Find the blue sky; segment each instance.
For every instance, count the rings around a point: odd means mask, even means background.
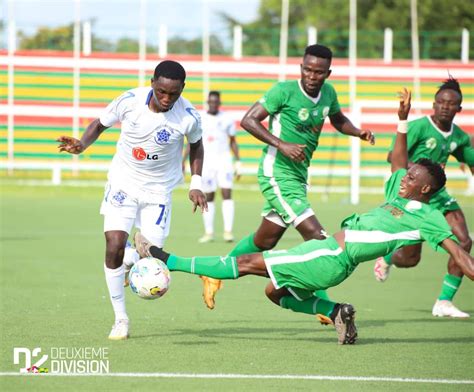
[[[244,23],[255,20],[260,0],[146,0],[147,6],[147,36],[152,40],[158,33],[158,24],[167,23],[170,36],[177,35],[188,37],[196,37],[201,36],[204,4],[208,2],[211,32],[225,36],[227,32],[219,12],[224,11]],[[105,38],[113,39],[124,36],[137,38],[140,18],[140,0],[80,0],[81,16],[82,20],[94,19],[93,32]],[[18,28],[28,34],[34,33],[39,26],[58,26],[67,24],[72,22],[74,18],[74,0],[1,0],[1,16],[4,20],[8,18],[7,14],[8,4],[10,6]]]

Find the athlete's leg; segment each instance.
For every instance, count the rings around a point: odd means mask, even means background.
[[[311,209],[309,209],[306,211],[295,220],[294,224],[296,229],[301,235],[306,242],[311,239],[322,240],[327,238],[327,234],[318,220]],[[329,301],[329,297],[326,290],[318,290],[314,293],[318,297]]]
[[[260,252],[264,250],[272,249],[278,242],[286,230],[286,226],[272,222],[265,216],[256,232],[249,235],[240,240],[236,245],[229,253],[230,256],[237,256],[245,254]]]
[[[470,316],[469,314],[461,311],[452,304],[453,299],[461,284],[463,275],[460,269],[451,257],[448,259],[448,273],[444,276],[441,292],[433,308],[433,315],[442,317],[445,316],[465,318]],[[460,242],[460,246],[468,252],[470,252],[472,245],[464,214],[459,208],[458,210],[448,211],[445,215],[446,219],[452,230]]]
[[[202,213],[204,227],[205,231],[204,236],[199,239],[199,243],[206,243],[212,241],[214,238],[214,229],[215,207],[215,191],[205,193],[208,205],[208,209]]]
[[[400,268],[409,268],[414,267],[418,264],[421,259],[422,244],[408,245],[399,249],[395,252],[393,254],[391,258],[391,264],[392,264]]]
[[[222,210],[223,220],[224,232],[223,236],[225,241],[232,242],[234,239],[232,231],[233,230],[234,212],[234,201],[232,198],[232,188],[222,188],[221,191],[223,200],[222,201]]]

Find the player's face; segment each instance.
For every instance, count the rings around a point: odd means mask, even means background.
[[[217,114],[221,103],[219,97],[215,95],[210,95],[207,102],[208,106],[208,112],[211,114]]]
[[[317,57],[309,55],[306,55],[303,60],[303,62],[301,65],[301,78],[303,87],[306,93],[311,96],[316,97],[325,81],[331,74],[330,65],[330,61],[327,59]]]
[[[160,111],[166,111],[170,109],[180,96],[184,88],[185,84],[179,80],[175,80],[162,77],[158,77],[157,79],[152,78],[151,86],[153,90],[154,94],[154,102],[159,112]]]
[[[400,187],[398,195],[404,198],[421,201],[431,189],[429,178],[426,168],[417,164],[415,164],[409,168],[406,175],[402,179],[400,183]]]
[[[441,122],[452,122],[456,114],[461,111],[461,98],[458,92],[448,89],[446,89],[441,91],[435,96],[435,100],[433,104],[434,113],[434,117]]]

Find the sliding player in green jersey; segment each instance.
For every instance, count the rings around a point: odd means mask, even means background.
[[[273,249],[289,226],[293,225],[305,240],[326,238],[326,234],[311,207],[307,197],[308,170],[312,156],[318,145],[325,120],[328,116],[331,124],[341,133],[359,138],[374,144],[374,137],[371,131],[355,127],[341,111],[335,90],[326,80],[331,74],[332,51],[323,45],[311,45],[306,48],[301,67],[301,79],[277,83],[256,103],[250,108],[241,121],[242,127],[255,137],[266,144],[264,148],[258,171],[258,182],[265,201],[262,213],[263,218],[257,230],[241,240],[228,255],[233,256]],[[214,306],[214,295],[220,286],[220,282],[210,281],[204,293],[205,300]],[[262,123],[269,116],[269,125],[268,130]]]
[[[466,163],[474,174],[474,152],[469,135],[453,123],[454,116],[461,111],[462,93],[458,82],[451,77],[441,85],[435,95],[433,106],[434,111],[433,115],[421,118],[408,123],[408,135],[407,139],[409,162],[415,162],[422,158],[427,158],[438,163],[444,167],[451,154],[460,162]],[[465,217],[456,199],[449,195],[444,187],[430,198],[430,205],[443,213],[453,232],[457,237],[461,246],[469,253],[472,245]],[[448,272],[444,278],[441,292],[432,310],[433,316],[444,317],[467,318],[470,314],[460,311],[452,302],[453,298],[461,284],[463,272],[450,256],[448,263]],[[392,263],[398,267],[408,268],[417,265],[421,257],[421,244],[401,248],[395,252],[377,260],[374,266],[374,273],[377,280],[382,282],[387,279]],[[394,154],[389,153],[389,161]]]
[[[474,279],[474,259],[459,245],[442,213],[428,204],[430,197],[445,185],[446,178],[442,166],[427,159],[422,159],[407,170],[408,162],[406,129],[399,128],[393,152],[392,175],[385,187],[385,203],[365,214],[354,214],[344,220],[341,225],[342,230],[325,240],[309,240],[289,250],[279,250],[235,256],[192,257],[186,258],[167,253],[151,244],[139,233],[135,237],[140,255],[149,254],[166,262],[170,270],[203,275],[218,279],[234,279],[247,275],[255,275],[272,278],[265,291],[270,300],[281,307],[308,314],[323,313],[335,324],[339,344],[353,344],[356,340],[355,311],[352,305],[345,303],[337,303],[314,296],[314,291],[336,286],[347,278],[355,269],[359,263],[383,256],[401,247],[426,241],[436,250],[445,249],[459,267],[470,279]],[[400,96],[400,107],[398,112],[400,120],[406,120],[410,107],[410,93],[405,90]]]

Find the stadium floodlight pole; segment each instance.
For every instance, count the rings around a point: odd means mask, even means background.
[[[309,26],[307,30],[307,45],[313,45],[317,43],[317,29],[313,26]]]
[[[411,26],[412,55],[413,74],[414,94],[415,99],[414,102],[415,112],[417,115],[421,115],[421,111],[415,103],[421,101],[420,68],[419,40],[418,29],[417,4],[417,0],[410,0]]]
[[[355,113],[356,101],[356,93],[357,51],[357,0],[350,0],[349,31],[349,109],[355,120],[360,122],[360,117],[358,113]],[[351,137],[351,194],[350,198],[351,204],[359,204],[360,184],[360,156],[361,140],[357,137]],[[360,126],[359,122],[356,126]]]
[[[240,25],[235,25],[233,28],[233,58],[236,60],[240,60],[242,57],[242,26]]]
[[[91,43],[92,39],[91,28],[91,24],[90,20],[88,20],[83,23],[83,35],[82,33],[83,41],[83,45],[82,52],[84,56],[90,56],[91,52],[91,48],[92,44]]]
[[[383,59],[385,64],[389,64],[392,63],[393,57],[393,30],[390,28],[385,28],[384,31],[384,59]]]
[[[281,24],[280,29],[280,36],[279,59],[279,81],[284,81],[286,78],[286,66],[287,56],[288,34],[289,12],[289,4],[290,0],[282,0]]]
[[[9,175],[13,174],[14,148],[14,59],[16,48],[16,26],[14,18],[14,7],[13,0],[9,0],[7,4],[8,26],[8,43],[7,41],[8,49],[8,97],[7,104],[8,108],[7,123],[7,142],[8,160],[9,164],[8,171]]]
[[[80,58],[81,50],[80,46],[81,40],[81,7],[80,0],[74,0],[74,17],[73,40],[73,89],[72,128],[73,138],[79,139],[79,132],[80,120],[79,122],[80,110]],[[79,169],[79,156],[75,153],[72,158],[74,166],[73,174],[77,176]]]
[[[469,32],[470,31],[463,27],[462,32],[461,55],[461,60],[463,64],[468,64],[469,62]]]
[[[145,87],[146,61],[146,22],[147,4],[147,0],[140,0],[140,4],[139,35],[139,67],[138,65],[139,73],[138,78],[140,87]]]
[[[167,25],[165,24],[160,24],[159,29],[159,58],[163,58],[167,57],[168,53],[168,32]]]
[[[203,27],[202,44],[202,55],[203,71],[202,75],[203,81],[202,96],[202,100],[203,110],[206,106],[207,97],[210,90],[210,76],[209,72],[210,62],[210,36],[209,27],[210,23],[209,16],[209,0],[204,0],[202,4],[202,23]]]

